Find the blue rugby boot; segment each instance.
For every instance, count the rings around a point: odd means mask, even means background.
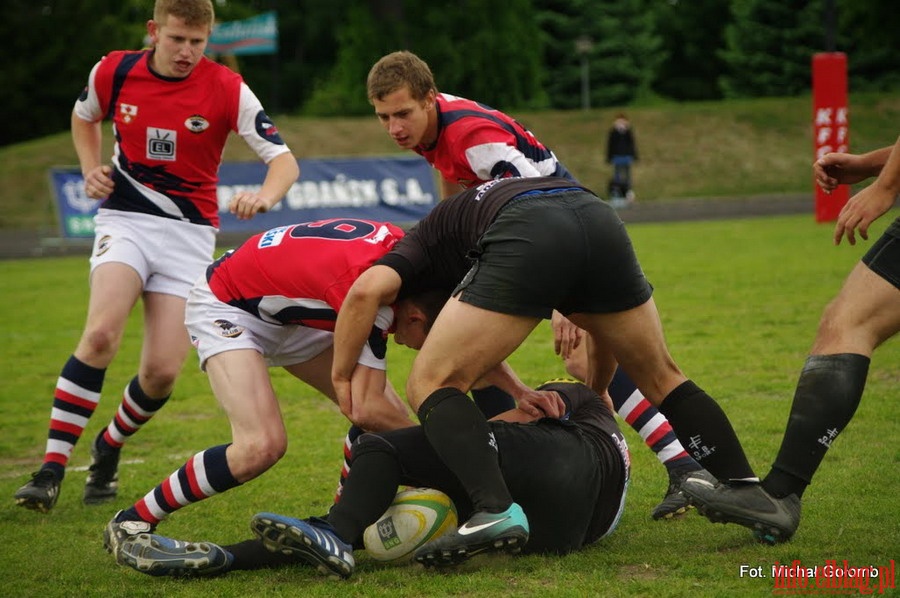
[[[323,520],[316,518],[309,520],[302,520],[271,513],[258,513],[251,519],[251,529],[270,551],[293,556],[316,567],[320,572],[326,575],[345,579],[351,576],[355,567],[355,561],[352,553],[353,547],[339,538],[332,528]]]
[[[206,542],[185,542],[154,534],[144,533],[126,538],[121,542],[119,552],[120,562],[140,572],[153,576],[194,577],[217,575],[228,572],[235,557],[218,545]]]

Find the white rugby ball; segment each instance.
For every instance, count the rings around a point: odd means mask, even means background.
[[[457,526],[457,513],[451,500],[445,493],[429,488],[405,489],[398,492],[392,504],[382,516],[365,530],[363,537],[366,552],[374,559],[381,562],[405,562],[411,558],[416,549]]]

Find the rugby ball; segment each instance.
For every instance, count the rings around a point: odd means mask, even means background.
[[[440,536],[446,532],[455,529],[457,525],[457,513],[451,500],[445,493],[429,488],[404,489],[397,493],[391,505],[380,518],[366,529],[363,536],[364,544],[367,554],[375,560],[386,563],[399,563],[408,561],[416,550],[427,542]]]

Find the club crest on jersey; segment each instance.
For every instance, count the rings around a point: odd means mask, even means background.
[[[193,133],[197,134],[202,132],[209,128],[210,122],[201,115],[194,115],[187,118],[184,124],[187,129]]]
[[[123,103],[120,106],[120,113],[121,113],[123,122],[129,123],[137,116],[138,112],[138,108],[136,105],[132,105]]]
[[[156,127],[148,127],[147,132],[147,159],[154,160],[171,161],[175,161],[176,157],[176,145],[177,133],[173,130],[154,128]]]
[[[222,319],[218,319],[213,323],[222,329],[220,335],[227,338],[235,338],[243,334],[244,328],[236,325],[227,320]]]

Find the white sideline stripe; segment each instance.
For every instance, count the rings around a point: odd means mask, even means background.
[[[0,479],[15,479],[29,476],[33,472],[41,465],[37,462],[28,468],[15,471],[0,473]],[[159,457],[159,460],[183,462],[194,453],[183,453],[179,454],[171,454]],[[121,459],[120,465],[139,465],[147,463],[146,459]],[[89,470],[89,465],[81,465],[79,466],[71,466],[67,467],[67,471],[85,472]],[[157,458],[152,460],[156,462]]]

